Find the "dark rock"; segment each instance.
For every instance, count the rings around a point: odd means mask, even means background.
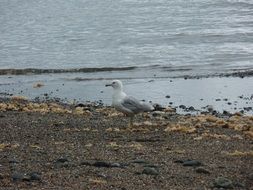
[[[170,105],[174,104],[172,103],[174,102],[169,102]]]
[[[97,161],[91,165],[94,165],[92,166],[99,167],[107,167],[107,168],[111,167],[111,164],[107,162],[101,161]]]
[[[86,105],[82,103],[80,103],[75,106],[76,107],[86,107]]]
[[[158,166],[153,164],[145,164],[144,167],[157,168],[158,168]]]
[[[233,184],[232,181],[224,177],[219,177],[215,179],[213,183],[214,187],[221,188],[229,189],[233,188]]]
[[[12,180],[15,181],[19,181],[23,180],[24,176],[23,174],[15,172],[15,173],[12,174]]]
[[[184,161],[182,160],[175,160],[174,163],[184,163]]]
[[[60,158],[55,161],[57,163],[61,163],[68,162],[68,159],[63,157],[64,158]]]
[[[64,158],[60,158],[55,161],[55,163],[54,163],[56,168],[60,168],[65,167],[66,168],[71,166],[71,164],[70,164],[68,159],[63,157]]]
[[[186,106],[184,105],[180,105],[179,108],[184,109],[186,109]]]
[[[212,113],[212,115],[216,115],[218,112],[215,110],[213,110]]]
[[[243,109],[246,111],[251,111],[252,109],[252,107],[244,107]]]
[[[110,166],[113,167],[118,167],[122,168],[122,165],[119,163],[111,163]]]
[[[91,166],[93,165],[89,162],[87,161],[83,161],[79,164],[82,165]]]
[[[171,97],[168,95],[164,97],[169,98]]]
[[[131,163],[142,164],[149,164],[149,162],[145,160],[140,159],[136,159],[136,160],[131,161]]]
[[[223,116],[224,115],[230,116],[231,115],[228,111],[224,110],[223,112]]]
[[[42,180],[41,179],[41,174],[37,172],[31,172],[29,175],[31,180],[38,181]]]
[[[198,173],[211,174],[209,173],[211,172],[206,169],[202,167],[199,167],[194,170]]]
[[[226,104],[230,105],[233,103],[229,102]]]
[[[158,170],[152,167],[145,167],[142,172],[142,174],[151,175],[159,175],[159,172],[157,171]]]
[[[215,99],[215,101],[221,101],[221,99],[217,98],[219,99]]]
[[[191,106],[187,109],[190,111],[194,111],[196,109],[192,106]]]
[[[201,162],[200,162],[196,160],[188,160],[183,162],[183,166],[194,166],[194,167],[202,165]]]
[[[224,98],[223,101],[228,101],[228,99],[226,98]]]

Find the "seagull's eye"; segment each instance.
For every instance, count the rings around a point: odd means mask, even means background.
[[[112,84],[115,84],[115,82],[112,82]]]

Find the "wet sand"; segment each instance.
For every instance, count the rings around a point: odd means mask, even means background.
[[[216,189],[221,187],[236,189],[252,189],[253,172],[252,174],[253,156],[252,148],[253,138],[253,117],[238,113],[230,115],[222,114],[215,116],[209,113],[193,116],[176,114],[174,109],[168,108],[153,112],[138,115],[135,119],[135,124],[133,128],[128,128],[128,118],[117,112],[112,108],[93,103],[89,104],[69,105],[53,102],[28,102],[17,96],[11,100],[1,100],[0,107],[0,126],[1,130],[0,149],[0,189],[123,189],[140,189],[144,187],[148,189]]]

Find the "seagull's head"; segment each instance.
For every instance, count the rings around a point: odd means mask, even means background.
[[[121,81],[119,80],[114,80],[109,84],[104,85],[107,86],[105,87],[111,86],[116,90],[121,90],[123,87],[123,85]]]

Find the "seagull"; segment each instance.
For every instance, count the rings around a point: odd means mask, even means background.
[[[123,113],[127,116],[130,117],[130,127],[133,127],[133,121],[134,115],[139,113],[142,112],[146,112],[154,110],[154,107],[151,105],[144,102],[140,101],[135,98],[131,96],[129,96],[124,92],[123,91],[123,85],[121,81],[119,80],[113,80],[112,83],[104,85],[107,87],[109,86],[113,87],[112,104],[113,107],[117,110]]]

